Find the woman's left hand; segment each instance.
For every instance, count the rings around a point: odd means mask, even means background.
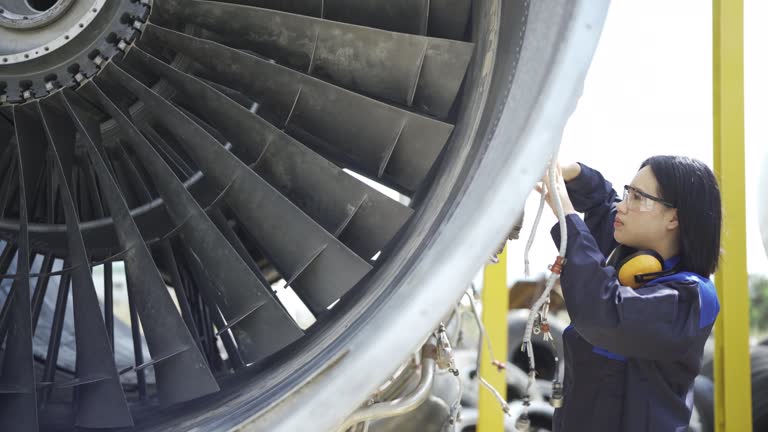
[[[572,203],[568,195],[560,166],[558,161],[555,170],[554,192],[559,196],[562,208],[565,215],[576,213]],[[551,186],[549,179],[549,169],[547,169],[544,176],[541,181],[546,185],[547,191],[545,198],[552,212],[557,216],[557,210],[553,196],[553,191],[549,190]],[[540,194],[542,190],[541,182],[534,187]]]

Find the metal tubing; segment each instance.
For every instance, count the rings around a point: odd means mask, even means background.
[[[358,423],[405,414],[418,408],[429,397],[434,379],[435,368],[436,340],[432,335],[427,342],[422,348],[421,367],[421,378],[419,383],[410,395],[392,401],[377,403],[373,405],[358,409],[347,418],[339,429],[340,431],[344,431]]]

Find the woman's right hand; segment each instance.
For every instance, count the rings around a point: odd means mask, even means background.
[[[563,168],[557,163],[555,169],[554,190],[550,190],[550,184],[548,172],[546,172],[540,183],[535,186],[535,190],[540,193],[546,188],[545,198],[553,213],[557,216],[558,214],[554,198],[555,193],[559,198],[561,207],[565,215],[576,213],[567,191],[565,183],[566,179]],[[573,175],[573,172],[568,172],[574,177],[579,174]],[[573,165],[568,167],[573,170]],[[577,168],[580,173],[580,166]],[[545,188],[541,187],[546,184]]]

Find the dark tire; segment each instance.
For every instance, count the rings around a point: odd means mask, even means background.
[[[712,380],[712,374],[711,363],[714,356],[714,337],[710,336],[706,342],[704,348],[702,356],[702,370],[700,373],[707,376]],[[709,368],[707,373],[705,373],[704,369],[705,367]]]
[[[768,347],[764,346],[757,346],[752,348],[751,358],[752,405],[753,427],[753,431],[763,431],[768,430]]]
[[[553,423],[554,411],[551,406],[547,405],[532,405],[529,411],[529,417],[531,421],[531,432],[549,432],[553,430]]]
[[[532,339],[537,371],[537,378],[550,381],[554,378],[556,370],[561,378],[564,370],[562,336],[566,326],[560,321],[550,317],[549,322],[551,334],[554,338],[554,345],[550,342],[544,341],[542,335],[533,335]],[[523,341],[524,331],[529,314],[529,310],[521,309],[508,312],[508,361],[522,370],[528,372],[528,355],[520,349]],[[560,359],[559,365],[556,359]]]
[[[763,431],[768,430],[768,346],[762,345],[753,346],[750,354],[751,370],[752,404],[753,431]],[[698,378],[694,388],[694,397],[701,415],[703,423],[706,418],[713,418],[714,408],[714,386],[712,385],[711,390],[706,390],[707,386],[702,379]],[[706,377],[711,384],[713,370],[713,361],[711,360],[702,366],[702,375]],[[699,400],[701,400],[702,406],[712,406],[711,415],[706,416],[701,408],[699,408]],[[714,421],[708,424],[714,425]],[[713,428],[704,430],[713,430]]]
[[[702,432],[714,432],[714,385],[711,379],[702,375],[698,375],[694,383],[694,406],[698,413]]]

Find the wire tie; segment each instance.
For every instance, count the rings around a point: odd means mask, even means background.
[[[563,265],[566,263],[566,258],[562,256],[558,256],[553,264],[549,266],[549,268],[552,273],[561,274]]]

